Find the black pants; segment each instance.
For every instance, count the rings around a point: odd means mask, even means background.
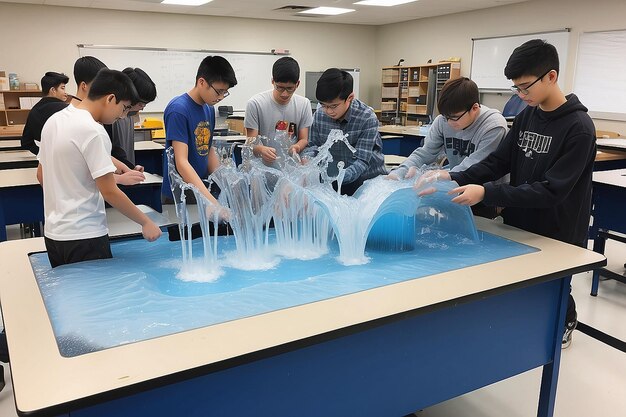
[[[61,265],[91,260],[112,258],[111,248],[108,234],[100,237],[95,238],[64,241],[58,241],[45,237],[45,243],[50,263],[53,268]]]

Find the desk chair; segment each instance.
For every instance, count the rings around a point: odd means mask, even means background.
[[[505,105],[503,109],[502,114],[507,121],[513,121],[514,119],[527,105],[517,94],[513,94],[510,98]]]

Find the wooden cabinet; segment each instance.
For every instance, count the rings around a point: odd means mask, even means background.
[[[16,126],[25,124],[29,111],[36,102],[42,95],[41,91],[31,90],[8,90],[6,91],[0,91],[0,127],[5,126]]]
[[[441,62],[436,64],[429,64],[418,66],[405,66],[383,67],[382,72],[381,111],[381,120],[383,124],[417,125],[421,122],[428,123],[431,117],[437,113],[436,108],[437,95],[447,80],[460,77],[460,62]]]

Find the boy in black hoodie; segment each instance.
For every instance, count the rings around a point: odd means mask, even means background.
[[[515,118],[512,128],[496,150],[482,161],[461,172],[439,171],[427,174],[420,181],[430,181],[432,177],[455,180],[461,186],[449,192],[457,195],[452,201],[459,204],[472,206],[482,201],[485,205],[504,207],[502,214],[505,224],[586,248],[591,206],[592,171],[596,152],[595,127],[585,108],[574,94],[565,96],[557,83],[559,68],[558,54],[555,47],[540,39],[535,39],[525,43],[514,50],[507,63],[504,73],[514,84],[511,88],[528,106]],[[577,320],[574,300],[570,294],[562,347],[568,348]],[[510,184],[496,184],[489,182],[499,178],[510,172]]]

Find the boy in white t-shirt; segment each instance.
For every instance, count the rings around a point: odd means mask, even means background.
[[[112,123],[122,116],[136,98],[136,93],[131,80],[121,72],[102,68],[93,81],[87,98],[76,105],[71,105],[50,117],[43,129],[37,176],[43,187],[45,219],[45,242],[52,267],[75,262],[112,257],[109,241],[104,200],[141,226],[144,239],[154,242],[161,234],[159,227],[137,208],[117,186],[113,174],[116,169],[111,160],[111,143],[104,128],[100,123]]]

